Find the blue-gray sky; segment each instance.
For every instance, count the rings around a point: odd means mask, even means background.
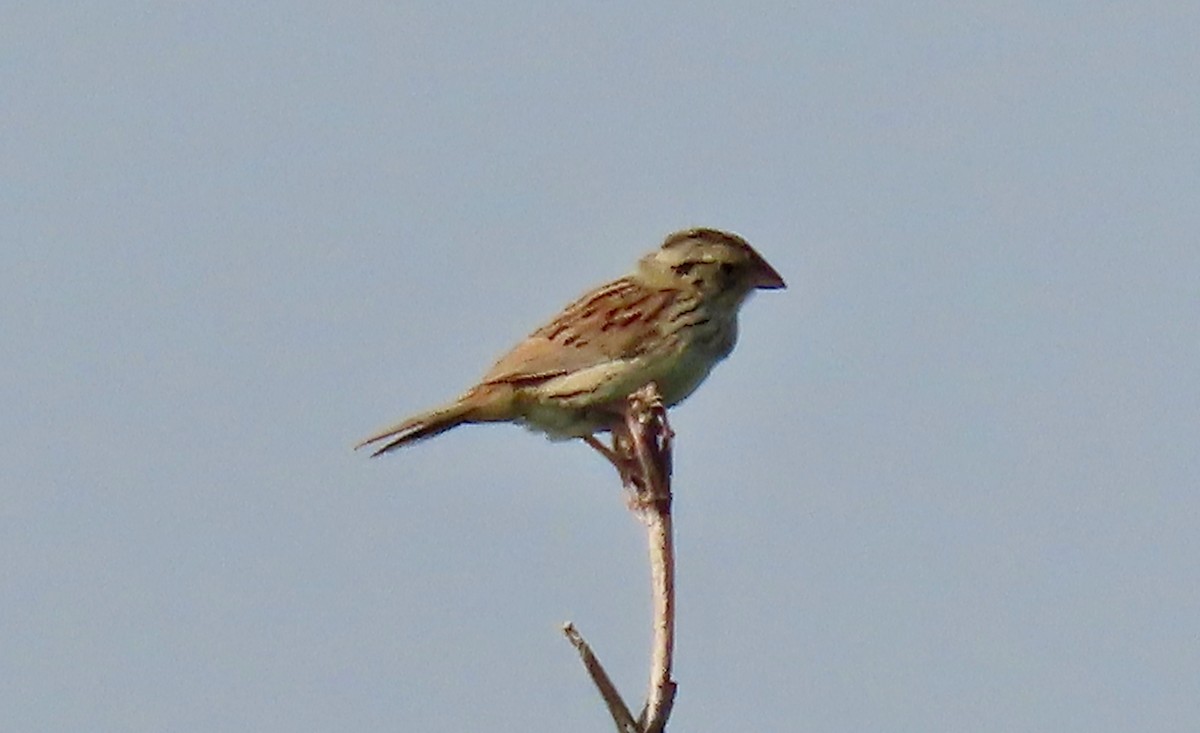
[[[680,730],[1184,732],[1200,723],[1200,99],[1200,9],[1184,2],[709,4],[530,4],[118,3],[10,3],[0,13],[0,327],[6,347],[0,361],[0,708],[11,731],[607,730],[611,725],[558,625],[577,622],[630,697],[641,699],[649,631],[643,540],[609,468],[581,445],[553,444],[511,426],[464,429],[377,462],[349,447],[381,425],[451,397],[478,377],[496,355],[585,289],[620,274],[672,229],[705,224],[743,233],[789,281],[789,291],[759,295],[743,311],[742,344],[693,398],[675,411],[680,691],[672,726]]]

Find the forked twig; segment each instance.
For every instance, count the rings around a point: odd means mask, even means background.
[[[643,729],[640,723],[636,721],[592,650],[572,623],[566,623],[563,628],[564,633],[576,648],[586,669],[597,687],[620,733],[641,733]]]
[[[574,626],[568,623],[563,630],[575,646],[621,733],[662,733],[673,706],[677,684],[670,678],[673,661],[675,615],[673,539],[671,517],[671,453],[673,436],[661,398],[655,385],[651,383],[629,397],[623,421],[613,426],[613,448],[609,450],[593,438],[589,443],[616,465],[629,496],[629,506],[647,526],[654,621],[649,686],[645,702],[638,720],[632,720],[628,707],[620,697],[597,658]]]

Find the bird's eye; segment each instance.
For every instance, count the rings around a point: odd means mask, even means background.
[[[684,262],[674,266],[672,269],[678,275],[685,276],[693,270],[696,265],[696,262]]]
[[[728,262],[722,262],[719,267],[720,271],[723,276],[728,277],[732,275],[735,268],[733,264]]]

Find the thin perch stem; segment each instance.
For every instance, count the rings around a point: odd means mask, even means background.
[[[649,684],[646,702],[639,720],[647,733],[659,733],[664,729],[674,701],[676,685],[671,676],[673,661],[675,613],[674,556],[671,508],[671,453],[673,436],[667,421],[666,411],[656,391],[652,386],[636,394],[631,398],[626,424],[639,468],[640,481],[628,480],[630,488],[634,491],[639,514],[647,527],[654,623]]]
[[[674,646],[675,610],[674,556],[671,511],[671,454],[673,434],[668,424],[666,410],[655,385],[651,383],[629,398],[623,421],[613,426],[613,446],[610,450],[593,437],[586,441],[615,465],[630,496],[630,507],[647,526],[654,617],[649,686],[644,706],[637,721],[631,719],[628,709],[590,648],[571,624],[563,629],[575,646],[607,706],[619,731],[623,733],[663,733],[672,708],[677,687],[671,676]]]
[[[620,733],[640,733],[644,729],[634,718],[594,653],[573,624],[567,622],[562,629],[564,633],[578,651],[586,669],[597,687]]]

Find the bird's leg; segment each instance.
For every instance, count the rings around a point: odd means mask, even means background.
[[[623,458],[593,435],[588,435],[583,437],[584,442],[601,454],[607,460],[615,467],[624,479],[629,466],[627,460]]]
[[[635,496],[639,488],[643,486],[645,480],[640,477],[640,467],[636,456],[632,453],[631,436],[623,423],[615,423],[611,430],[612,438],[612,448],[606,445],[593,435],[584,436],[583,440],[600,454],[616,468],[623,485],[630,492],[631,497]]]

